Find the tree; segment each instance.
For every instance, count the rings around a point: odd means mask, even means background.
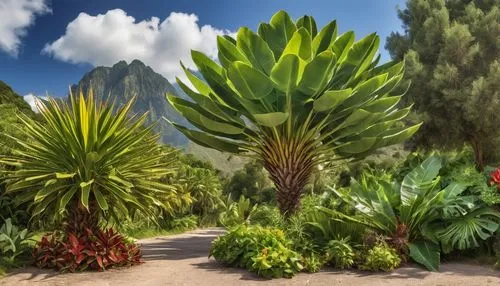
[[[31,202],[34,218],[42,215],[69,223],[68,227],[85,224],[83,229],[97,227],[99,218],[108,219],[112,217],[117,224],[136,210],[144,214],[155,217],[151,207],[162,205],[151,195],[158,192],[171,192],[172,188],[168,185],[151,180],[170,172],[170,162],[159,163],[163,156],[157,143],[159,137],[151,132],[152,126],[145,128],[143,124],[147,115],[137,116],[130,116],[129,112],[134,102],[133,98],[120,108],[116,108],[112,103],[95,101],[91,91],[86,100],[81,92],[79,97],[70,96],[69,104],[51,99],[46,103],[38,101],[44,123],[34,121],[22,114],[20,118],[25,127],[24,134],[26,138],[11,136],[18,143],[12,156],[0,157],[0,162],[17,168],[6,175],[7,193],[15,194],[19,202]]]
[[[268,174],[261,163],[254,161],[246,163],[243,169],[237,170],[224,186],[224,193],[231,196],[231,198],[235,200],[243,196],[251,200],[252,204],[265,202],[266,203],[271,201],[273,199],[268,194],[272,194],[272,182],[268,179]]]
[[[465,141],[474,150],[477,169],[482,170],[486,164],[499,163],[500,153],[497,146],[500,142],[500,130],[497,125],[500,120],[500,25],[500,0],[455,1],[435,0],[409,0],[406,9],[399,11],[399,17],[403,22],[404,33],[392,33],[387,40],[386,47],[395,60],[406,59],[407,76],[413,83],[406,95],[408,101],[414,101],[417,111],[423,115],[424,123],[419,135],[421,144],[429,146],[435,145],[446,148],[462,147]]]
[[[192,50],[192,58],[202,76],[204,81],[185,68],[186,74],[195,90],[178,80],[179,86],[194,102],[172,95],[168,95],[169,102],[199,130],[191,130],[177,124],[172,123],[190,139],[200,145],[222,151],[255,158],[263,164],[275,185],[277,202],[282,213],[291,215],[297,210],[304,187],[309,181],[312,172],[321,162],[366,156],[374,149],[405,140],[417,130],[419,125],[407,128],[397,123],[409,113],[409,108],[399,110],[396,106],[401,97],[390,93],[402,79],[404,66],[402,62],[392,62],[377,67],[379,57],[375,58],[380,38],[374,33],[354,43],[354,31],[347,32],[337,37],[337,25],[333,20],[318,32],[315,20],[309,16],[303,16],[294,23],[286,12],[280,11],[271,18],[270,23],[261,23],[257,34],[245,27],[240,28],[235,39],[229,36],[217,37],[220,64],[199,52]]]

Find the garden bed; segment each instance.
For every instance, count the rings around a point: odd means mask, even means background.
[[[430,272],[414,264],[409,264],[390,273],[375,273],[351,270],[347,271],[340,271],[330,268],[326,268],[320,272],[312,274],[300,273],[292,279],[280,279],[266,280],[243,269],[227,268],[214,260],[207,257],[211,241],[224,232],[220,228],[210,228],[167,237],[160,237],[141,240],[143,246],[146,263],[136,267],[116,269],[105,272],[91,272],[60,274],[54,271],[42,270],[32,267],[14,270],[10,275],[0,280],[0,285],[123,285],[129,284],[138,285],[344,285],[466,285],[470,286],[479,285],[495,285],[500,284],[500,274],[490,267],[464,262],[443,263],[439,272]]]

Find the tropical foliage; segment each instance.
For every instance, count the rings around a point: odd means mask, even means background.
[[[178,80],[179,87],[194,101],[189,101],[173,95],[168,96],[169,102],[192,124],[200,130],[191,130],[173,122],[176,127],[195,143],[225,152],[254,157],[264,165],[275,185],[277,202],[282,213],[292,215],[297,209],[301,195],[315,168],[324,161],[364,157],[374,149],[400,142],[412,135],[419,128],[418,124],[407,128],[397,123],[409,113],[409,107],[399,110],[397,106],[402,94],[392,92],[402,79],[404,68],[403,62],[394,62],[377,66],[379,58],[375,58],[380,38],[374,33],[356,42],[352,31],[337,36],[337,25],[334,20],[318,31],[315,20],[309,16],[305,16],[294,22],[286,12],[280,11],[273,16],[269,23],[261,23],[257,34],[245,27],[239,29],[235,39],[228,36],[218,36],[219,64],[200,52],[192,51],[192,58],[202,76],[204,81],[185,68],[185,72],[195,90]]]
[[[36,122],[25,116],[21,116],[27,139],[15,138],[18,144],[12,156],[1,159],[2,163],[17,167],[6,175],[7,193],[17,192],[16,198],[22,202],[31,202],[34,217],[44,215],[48,218],[60,219],[65,216],[67,208],[79,209],[105,219],[113,218],[117,224],[136,210],[154,217],[151,207],[162,205],[152,194],[159,192],[173,192],[170,186],[153,181],[153,178],[169,173],[169,163],[160,163],[161,153],[157,144],[158,136],[151,133],[151,127],[144,128],[143,124],[147,115],[136,116],[129,114],[133,99],[121,107],[108,102],[99,102],[90,91],[86,99],[81,92],[79,96],[70,96],[69,103],[51,99],[46,103],[38,101],[44,123]]]
[[[277,278],[281,277],[290,278],[303,269],[303,267],[300,262],[301,258],[299,254],[290,249],[291,245],[291,241],[287,240],[284,234],[281,230],[256,226],[250,227],[241,225],[231,229],[226,235],[219,237],[214,241],[210,253],[215,259],[231,266],[246,268],[264,277],[269,277]]]
[[[28,233],[28,229],[21,229],[17,226],[12,224],[11,219],[6,219],[3,224],[0,228],[0,264],[6,264],[10,266],[16,265],[16,260],[19,257],[28,253],[31,248],[30,245],[30,241],[32,234]]]
[[[427,159],[419,166],[408,173],[400,184],[381,179],[368,175],[363,176],[360,181],[353,180],[349,192],[342,190],[335,190],[340,197],[358,211],[353,215],[339,214],[344,218],[367,226],[386,236],[386,241],[403,255],[408,255],[417,262],[423,264],[430,270],[437,270],[439,265],[439,257],[440,247],[438,241],[445,252],[453,248],[464,249],[478,247],[478,240],[484,240],[492,236],[499,227],[500,213],[478,202],[477,197],[464,195],[467,186],[456,183],[451,183],[442,190],[438,175],[442,165],[440,157],[432,156]]]
[[[326,255],[325,259],[329,265],[330,264],[336,268],[342,269],[346,269],[352,267],[354,263],[354,257],[355,255],[353,249],[349,243],[349,239],[341,239],[339,240],[333,240],[329,241],[325,249],[325,255]]]
[[[300,272],[318,272],[325,265],[339,269],[391,271],[411,259],[430,270],[438,270],[440,261],[464,255],[473,256],[487,255],[500,265],[500,172],[495,156],[494,116],[477,123],[495,110],[497,61],[494,48],[482,52],[498,29],[498,1],[475,1],[411,0],[400,14],[405,26],[405,34],[392,34],[387,44],[393,58],[407,62],[391,62],[380,66],[377,54],[379,39],[374,33],[355,42],[353,31],[338,35],[335,20],[319,30],[313,18],[307,15],[294,22],[283,10],[254,32],[243,26],[234,37],[218,36],[218,60],[193,51],[191,56],[199,72],[184,69],[190,84],[178,80],[179,88],[189,96],[168,94],[166,100],[192,124],[189,130],[179,120],[172,124],[196,144],[245,157],[243,169],[231,170],[196,159],[189,151],[158,144],[159,136],[153,133],[163,127],[148,123],[158,115],[133,114],[140,109],[133,98],[120,105],[94,97],[90,88],[87,94],[70,95],[68,100],[51,99],[38,103],[39,116],[34,114],[19,96],[0,81],[0,220],[5,221],[0,228],[0,270],[27,263],[31,252],[35,265],[62,271],[103,270],[142,263],[140,247],[133,239],[169,234],[206,226],[227,227],[227,232],[214,241],[209,255],[229,266],[245,268],[265,278],[291,277]],[[169,86],[165,79],[158,77],[137,60],[132,63],[155,86]],[[421,119],[427,124],[414,141],[388,146],[403,141],[417,131]],[[133,82],[127,82],[124,88],[110,88],[128,98]],[[426,151],[436,143],[444,147],[458,147],[457,151]],[[33,249],[32,232],[46,233]],[[408,82],[403,72],[416,82],[407,94]],[[414,100],[420,113],[408,115]],[[152,109],[171,110],[166,101]],[[82,81],[79,87],[95,86]],[[116,69],[129,67],[119,62]],[[147,85],[136,90],[150,90]]]
[[[393,270],[399,266],[401,262],[401,258],[395,249],[391,247],[384,242],[378,242],[372,249],[368,250],[368,254],[366,255],[365,262],[361,265],[361,269],[365,270],[376,271],[381,271],[388,272]]]
[[[112,267],[129,266],[141,263],[141,253],[139,247],[133,243],[127,242],[123,236],[111,229],[94,231],[87,228],[84,234],[79,234],[72,232],[65,234],[66,238],[61,238],[61,234],[55,233],[49,235],[43,236],[36,246],[33,253],[36,265],[41,268],[55,268],[62,271],[74,272],[89,269],[102,271]]]

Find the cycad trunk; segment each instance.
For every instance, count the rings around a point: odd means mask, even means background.
[[[307,143],[293,140],[283,140],[280,142],[269,142],[264,145],[264,166],[270,175],[270,178],[276,186],[276,199],[281,213],[288,217],[294,214],[298,209],[300,205],[300,200],[302,193],[312,174],[313,169],[316,165],[312,148]]]
[[[87,210],[79,201],[74,203],[73,207],[68,212],[68,216],[66,222],[66,231],[69,232],[75,233],[79,235],[85,233],[86,229],[93,231],[98,230],[98,208],[96,200],[89,200],[89,209]]]

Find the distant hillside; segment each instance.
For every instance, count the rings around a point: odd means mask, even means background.
[[[237,170],[242,168],[249,160],[245,158],[240,157],[225,153],[220,152],[216,150],[204,147],[196,144],[192,142],[189,142],[186,148],[186,152],[194,155],[198,159],[207,161],[211,162],[214,167],[219,170],[226,175],[234,173]]]
[[[133,108],[133,112],[141,114],[149,111],[148,123],[158,122],[156,131],[160,133],[162,142],[177,146],[185,146],[188,141],[183,135],[161,118],[163,116],[176,122],[187,122],[170,105],[165,98],[166,92],[176,92],[176,90],[169,81],[139,60],[135,60],[128,64],[123,60],[111,67],[98,67],[85,74],[78,84],[72,86],[72,92],[75,93],[81,90],[86,93],[91,86],[94,94],[104,99],[110,98],[116,100],[118,105],[126,102],[135,95],[136,97],[136,102]]]
[[[12,104],[17,107],[18,110],[28,115],[33,116],[34,116],[34,113],[31,108],[29,104],[25,101],[23,97],[15,93],[10,86],[9,86],[4,82],[0,80],[0,104]]]
[[[36,120],[40,118],[32,110],[29,104],[25,102],[23,98],[14,92],[11,87],[4,82],[0,80],[0,155],[10,155],[15,144],[15,140],[3,134],[7,134],[16,138],[27,138],[23,132],[23,123],[18,116],[21,112]]]

